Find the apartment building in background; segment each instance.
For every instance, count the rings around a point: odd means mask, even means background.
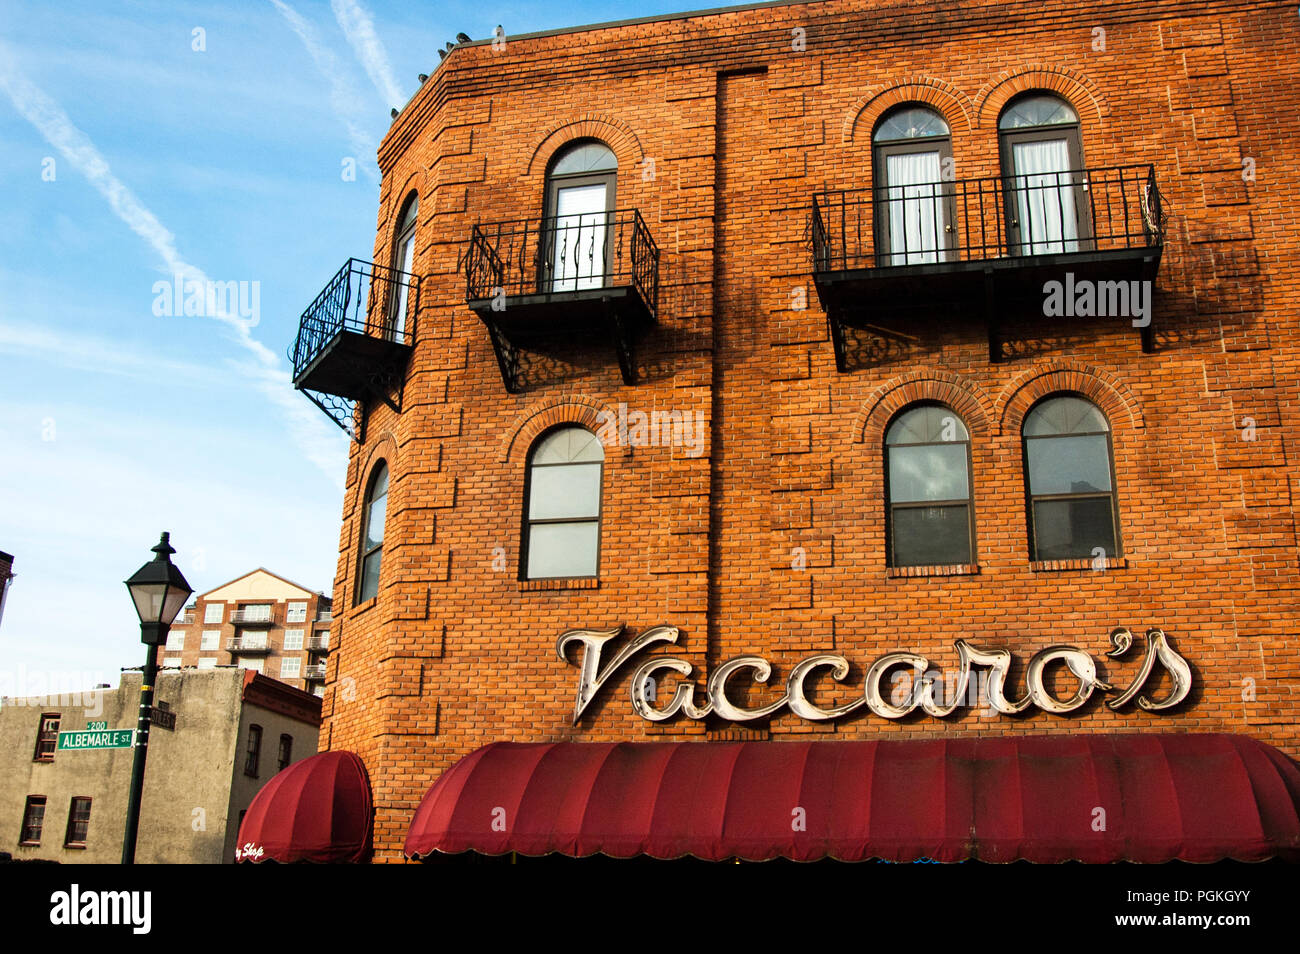
[[[317,695],[322,695],[326,659],[330,650],[331,598],[260,568],[202,594],[183,610],[171,627],[167,642],[159,651],[159,666],[209,668],[232,665],[255,671]]]
[[[282,769],[316,753],[320,720],[320,698],[246,669],[162,671],[158,678],[137,841],[137,863],[232,863],[240,820],[259,789]],[[50,697],[0,699],[0,749],[5,760],[0,773],[0,850],[18,859],[41,859],[69,863],[117,864],[121,859],[134,750],[131,743],[138,713],[141,671],[123,670],[119,687]],[[114,738],[121,747],[102,747]]]

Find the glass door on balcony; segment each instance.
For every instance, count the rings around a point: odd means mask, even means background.
[[[1054,96],[1039,94],[1018,99],[1002,114],[999,123],[1007,205],[1009,250],[1012,255],[1060,254],[1090,249],[1092,237],[1087,178],[1082,162],[1077,116],[1065,102]]]
[[[922,264],[949,260],[955,234],[952,191],[948,182],[952,177],[944,162],[952,163],[949,126],[933,109],[917,106],[905,106],[886,115],[873,133],[875,182],[877,259],[879,265],[901,265]]]
[[[572,291],[603,287],[610,284],[612,255],[610,220],[614,202],[616,160],[611,150],[602,143],[589,140],[580,142],[563,151],[553,163],[547,178],[546,214],[540,236],[539,249],[539,282],[542,291]]]

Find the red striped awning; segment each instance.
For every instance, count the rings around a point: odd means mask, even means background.
[[[407,857],[466,852],[629,857],[728,859],[934,860],[1135,862],[1300,859],[1300,765],[1267,744],[1237,735],[1094,734],[1075,736],[997,737],[941,740],[694,743],[494,743],[469,754],[435,781],[416,812],[404,846]]]
[[[368,860],[371,847],[372,813],[371,789],[365,765],[356,754],[346,751],[328,751],[302,760],[277,773],[254,797],[240,826],[236,850],[236,861],[354,863]]]

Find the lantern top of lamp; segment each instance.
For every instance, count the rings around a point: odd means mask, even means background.
[[[176,551],[170,544],[170,533],[163,532],[157,545],[150,550],[157,555],[154,559],[140,568],[126,582],[142,623],[170,624],[193,592],[179,568],[172,564],[170,558]]]

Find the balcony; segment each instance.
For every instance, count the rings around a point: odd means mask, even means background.
[[[269,627],[276,624],[270,607],[269,607],[243,608],[237,609],[231,612],[229,622],[234,625],[244,627]]]
[[[938,316],[945,323],[960,321],[972,312],[983,318],[992,363],[1003,359],[1003,321],[1029,319],[1031,328],[1047,330],[1050,322],[1079,320],[1049,313],[1046,282],[1058,282],[1068,303],[1063,314],[1075,316],[1071,292],[1082,283],[1154,282],[1162,252],[1163,216],[1153,165],[1138,165],[817,193],[812,204],[813,279],[828,319],[838,369],[845,372],[848,362],[847,328],[862,329],[881,338],[907,339],[920,315]],[[1099,313],[1103,290],[1108,305],[1130,305],[1130,286],[1095,285],[1096,300],[1089,296],[1091,315],[1139,329],[1142,351],[1152,351],[1154,323],[1150,309],[1144,315]]]
[[[302,674],[303,679],[309,682],[316,681],[324,681],[326,675],[325,671],[326,667],[325,663],[324,664],[310,665],[303,667]]]
[[[636,376],[634,345],[637,338],[657,320],[660,253],[641,215],[635,209],[603,213],[529,219],[474,226],[466,261],[467,302],[488,329],[506,390],[515,394],[523,389],[530,354],[546,355],[590,339],[613,342],[624,383],[634,385]]]
[[[324,626],[329,626],[332,620],[332,611],[328,610],[320,610],[313,621],[313,627]]]
[[[195,611],[191,609],[179,613],[171,625],[183,625],[192,624],[195,619]]]
[[[264,638],[235,637],[227,640],[225,646],[227,652],[240,655],[263,654],[271,652],[273,648],[268,639]]]
[[[419,302],[420,277],[390,268],[350,258],[301,316],[298,334],[288,353],[293,372],[293,383],[357,442],[364,438],[356,411],[359,403],[378,400],[399,412],[405,365],[413,346]]]
[[[328,652],[329,648],[329,637],[327,635],[320,637],[310,637],[307,641],[306,647],[308,651],[317,652]]]

